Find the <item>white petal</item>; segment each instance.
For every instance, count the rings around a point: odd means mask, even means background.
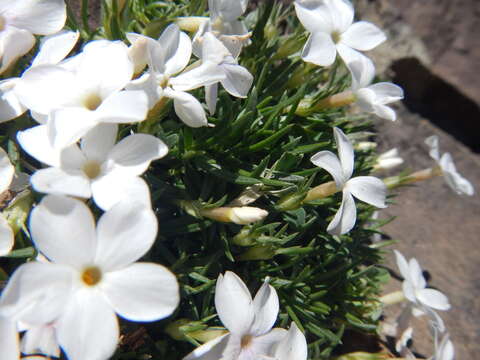
[[[113,161],[115,165],[121,167],[122,170],[127,172],[132,175],[139,175],[146,171],[149,166],[151,161],[164,157],[168,152],[168,148],[165,143],[159,139],[151,135],[145,134],[134,134],[126,137],[113,147],[113,148],[108,155],[108,158]]]
[[[230,95],[243,98],[247,96],[253,82],[253,77],[251,73],[245,68],[239,65],[227,64],[222,64],[226,78],[221,81],[222,84],[225,89]]]
[[[105,99],[95,112],[96,120],[100,122],[119,123],[129,123],[142,121],[146,118],[148,110],[148,98],[144,91],[135,91],[122,91],[114,93]]]
[[[1,309],[4,315],[12,317],[17,321],[21,321],[33,325],[39,325],[52,322],[62,313],[65,304],[70,298],[73,280],[76,272],[70,267],[49,262],[43,263],[33,261],[22,265],[14,272],[2,294],[1,303]]]
[[[147,95],[148,101],[148,107],[149,109],[153,108],[156,103],[162,98],[163,94],[163,89],[158,85],[157,80],[155,76],[152,72],[146,72],[140,77],[136,79],[131,81],[126,87],[127,90],[139,91],[143,91]]]
[[[201,65],[170,79],[170,83],[175,91],[187,91],[195,89],[203,86],[210,85],[223,80],[226,76],[221,66],[217,64],[210,62],[205,62]]]
[[[149,55],[148,57],[149,48],[154,47],[160,47],[160,44],[155,40],[149,37],[140,34],[132,33],[127,33],[126,36],[130,43],[132,44],[129,48],[128,52],[131,60],[134,64],[135,68],[134,73],[137,74],[141,73],[148,63],[149,61]]]
[[[201,45],[201,53],[199,57],[202,59],[202,62],[206,62],[210,61],[216,64],[221,64],[226,59],[230,57],[231,59],[231,55],[229,51],[221,41],[211,32],[207,32],[201,35],[202,40]]]
[[[335,60],[337,51],[334,43],[330,35],[326,33],[312,33],[308,39],[302,51],[302,58],[304,61],[312,63],[319,66],[329,66],[333,64]]]
[[[22,148],[31,156],[43,163],[52,166],[60,166],[60,151],[53,148],[48,137],[46,125],[39,125],[17,133],[17,139]]]
[[[114,146],[116,141],[118,129],[118,124],[99,124],[94,128],[87,133],[82,139],[81,143],[81,147],[82,151],[89,160],[94,160],[100,162],[104,162],[106,159],[108,154]]]
[[[383,105],[403,99],[404,95],[403,89],[399,86],[388,82],[380,82],[369,86],[368,88],[374,92],[376,96],[377,100],[377,104],[383,104]]]
[[[457,171],[452,158],[449,153],[445,153],[440,159],[439,164],[441,166],[445,180],[451,189],[459,195],[465,195],[472,196],[474,193],[474,189],[471,183],[466,179],[461,176]]]
[[[342,168],[344,179],[347,180],[352,176],[354,164],[354,152],[353,147],[348,137],[344,134],[342,130],[336,127],[334,129],[334,136],[337,146],[338,153],[340,161]]]
[[[252,353],[258,356],[270,354],[273,352],[273,347],[285,338],[287,334],[287,330],[280,328],[274,328],[269,332],[263,335],[252,338],[250,346],[246,349],[243,350],[248,353]]]
[[[0,193],[2,193],[8,189],[13,179],[14,174],[15,170],[9,159],[9,158],[6,152],[1,148],[0,149]]]
[[[410,269],[408,263],[405,258],[399,251],[395,250],[394,251],[394,252],[396,259],[397,266],[401,274],[405,281],[407,281],[411,282]]]
[[[217,360],[221,358],[226,348],[229,341],[230,334],[228,333],[211,340],[198,347],[184,358],[182,360]]]
[[[355,50],[341,42],[340,42],[336,44],[336,49],[339,55],[347,66],[351,63],[355,61],[357,61],[362,57],[366,57],[363,54],[356,50]]]
[[[218,84],[212,84],[214,85],[209,85],[205,87],[205,99],[210,113],[211,115],[215,114],[218,95]]]
[[[171,98],[173,98],[175,111],[178,117],[188,126],[196,128],[199,127],[208,126],[207,118],[202,106],[198,100],[193,96],[185,92],[175,91],[167,88],[165,91],[165,95]]]
[[[279,300],[276,291],[268,282],[264,282],[264,283],[255,296],[253,302],[255,317],[251,329],[251,334],[258,336],[267,333],[274,325],[277,319],[279,308]]]
[[[48,258],[53,261],[60,264],[70,265],[79,268],[92,262],[94,258],[96,241],[94,219],[88,207],[81,201],[69,198],[53,195],[49,195],[44,197],[40,203],[32,210],[30,217],[30,229],[33,240],[38,249]]]
[[[37,326],[32,326],[27,330],[22,338],[21,345],[21,349],[22,353],[27,354],[42,353],[42,354],[54,357],[60,357],[60,349],[57,342],[56,337],[55,328],[51,325],[39,325]]]
[[[418,291],[417,296],[418,300],[427,306],[435,309],[444,311],[450,309],[450,305],[447,298],[444,294],[439,291],[434,289],[426,288]]]
[[[80,107],[68,107],[55,110],[51,113],[51,117],[47,123],[47,129],[49,140],[55,149],[63,149],[75,143],[98,124],[95,118],[94,112],[88,110]]]
[[[425,143],[430,149],[429,155],[435,160],[438,162],[440,161],[439,142],[438,136],[434,135],[430,136],[425,139]]]
[[[35,34],[40,35],[49,35],[60,31],[64,26],[66,19],[66,6],[64,0],[17,0],[12,9],[3,15],[8,19],[9,24],[13,25],[19,28],[26,29]]]
[[[402,284],[402,290],[406,299],[408,299],[410,302],[415,303],[417,302],[416,294],[416,290],[412,282],[410,281],[404,281]]]
[[[296,14],[298,18],[304,27],[310,32],[316,32],[331,33],[334,27],[332,19],[331,12],[329,8],[325,3],[313,0],[300,1],[302,2],[296,1],[294,2]]]
[[[341,42],[346,45],[360,51],[367,51],[372,49],[384,42],[386,39],[386,35],[378,27],[373,24],[369,22],[363,21],[359,21],[350,26],[341,36]]]
[[[395,111],[391,108],[385,105],[376,105],[372,108],[374,109],[373,113],[379,117],[386,120],[395,121],[396,119],[396,115]]]
[[[363,55],[346,64],[351,72],[352,76],[352,90],[355,91],[367,87],[371,83],[374,78],[375,74],[375,67],[372,61],[367,57]]]
[[[283,340],[279,344],[275,351],[275,355],[278,360],[306,360],[308,355],[307,343],[304,335],[301,331],[297,326],[295,322],[292,322],[287,334]]]
[[[2,256],[6,255],[10,252],[13,247],[14,243],[14,233],[6,219],[1,215],[0,216],[0,256]]]
[[[353,21],[354,15],[354,10],[353,6],[349,0],[334,0],[332,1],[328,1],[327,4],[330,10],[333,25],[335,30],[339,31],[341,33],[345,32],[351,25]]]
[[[346,179],[344,177],[343,172],[340,161],[336,155],[329,151],[322,151],[313,155],[310,160],[313,164],[324,169],[334,178],[337,188],[341,189],[345,183]]]
[[[30,180],[35,191],[48,194],[66,195],[84,198],[91,198],[90,182],[89,179],[84,176],[80,173],[74,174],[70,174],[58,168],[52,167],[38,170],[32,175]]]
[[[215,306],[220,319],[224,325],[230,332],[240,336],[248,333],[254,319],[254,308],[252,299],[249,290],[241,279],[233,272],[227,271],[224,275],[220,274],[217,280],[215,295]]]
[[[58,321],[57,326],[57,334],[59,343],[70,360],[104,360],[110,358],[113,354],[117,346],[119,333],[118,321],[112,308],[107,302],[102,294],[90,289],[87,289],[78,291],[69,303],[62,316]]]
[[[327,228],[327,232],[334,235],[340,235],[344,234],[348,232],[354,227],[356,220],[356,208],[354,200],[352,196],[348,191],[344,190],[343,193],[342,202],[340,207],[333,219],[329,224]]]
[[[4,30],[0,32],[0,47],[2,50],[0,73],[1,73],[8,69],[17,59],[30,51],[35,43],[35,38],[29,31],[11,26],[7,26]]]
[[[104,211],[108,210],[118,202],[123,200],[130,201],[137,201],[143,203],[146,207],[151,207],[150,191],[148,186],[142,178],[134,176],[126,176],[123,172],[118,171],[96,179],[92,182],[91,187],[94,201]]]
[[[215,12],[218,12],[218,15],[222,17],[226,21],[230,21],[235,20],[242,15],[243,15],[247,8],[248,0],[224,0],[216,2],[218,3]]]
[[[386,206],[385,202],[386,198],[387,188],[383,181],[375,177],[369,176],[360,176],[351,179],[348,181],[346,187],[350,193],[358,199],[376,207],[381,208],[385,208]]]
[[[412,284],[415,288],[416,289],[422,289],[426,287],[426,281],[423,275],[423,272],[418,262],[415,258],[411,258],[409,262],[409,267],[410,277]]]
[[[116,313],[125,318],[132,321],[155,321],[171,315],[178,305],[180,297],[179,294],[179,287],[175,275],[161,265],[150,263],[136,263],[120,270],[107,273],[101,286]]]
[[[16,96],[15,87],[19,80],[19,78],[13,78],[0,81],[0,123],[13,119],[21,115],[26,111],[26,107],[20,102],[17,95]]]
[[[19,338],[16,325],[14,321],[10,319],[0,316],[0,349],[2,349],[2,359],[7,360],[18,360],[20,355],[19,342]]]
[[[128,48],[123,42],[117,41],[108,42],[102,41],[97,45],[89,43],[89,47],[85,47],[83,51],[83,56],[77,70],[77,74],[78,78],[86,88],[93,88],[97,90],[102,98],[105,99],[111,94],[124,88],[126,84],[130,81],[133,75],[134,67],[128,55]]]
[[[124,201],[118,203],[109,210],[105,212],[98,222],[97,229],[97,236],[98,240],[96,252],[95,263],[100,264],[104,269],[113,270],[122,268],[136,261],[148,251],[152,245],[157,235],[157,220],[151,208],[145,206],[144,204],[133,201]]]
[[[162,46],[165,53],[165,67],[162,72],[166,75],[171,76],[183,70],[187,65],[190,59],[192,51],[191,39],[185,33],[181,32],[176,24],[170,24],[161,35],[158,41]]]
[[[29,69],[22,75],[21,79],[15,87],[15,91],[20,101],[31,110],[43,114],[47,114],[52,110],[63,104],[71,102],[76,96],[76,88],[71,86],[77,81],[73,73],[59,66],[53,65],[40,65]]]
[[[80,35],[79,32],[67,31],[61,31],[61,32],[45,37],[41,41],[40,50],[32,62],[31,66],[36,66],[44,64],[57,64],[65,58],[71,51],[76,44]]]

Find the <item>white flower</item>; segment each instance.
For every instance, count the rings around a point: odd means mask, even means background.
[[[375,206],[379,208],[385,208],[386,193],[387,189],[385,185],[380,179],[370,176],[362,176],[351,178],[354,166],[354,153],[352,145],[347,137],[340,129],[335,127],[334,132],[335,140],[337,145],[339,157],[329,151],[321,151],[312,156],[310,160],[315,165],[325,169],[334,178],[337,189],[342,190],[343,194],[341,206],[328,226],[327,231],[332,234],[339,235],[344,234],[351,230],[355,224],[356,220],[356,208],[353,196],[367,203]]]
[[[381,30],[371,23],[365,21],[361,21],[353,23],[354,15],[354,10],[350,0],[298,0],[294,3],[297,16],[302,24],[311,34],[302,52],[302,60],[321,66],[330,66],[335,60],[337,52],[346,64],[358,56],[364,56],[358,51],[367,51],[374,48],[386,40],[386,36]]]
[[[272,346],[285,337],[286,330],[278,328],[271,329],[276,321],[279,309],[279,301],[275,289],[265,281],[253,300],[248,289],[241,279],[234,272],[227,271],[224,275],[220,274],[217,280],[215,298],[215,306],[220,320],[230,332],[201,346],[187,356],[183,360],[191,360],[195,359],[208,360],[228,359],[233,360],[256,360],[263,355],[267,356],[273,351]]]
[[[379,155],[377,159],[375,166],[374,164],[374,169],[378,171],[379,170],[386,170],[391,169],[400,165],[403,164],[404,160],[399,156],[399,153],[397,148],[393,148]]]
[[[22,338],[20,345],[21,352],[24,354],[35,354],[39,353],[53,357],[60,357],[60,350],[58,342],[56,338],[56,332],[54,322],[49,324],[44,324],[29,326],[21,330],[26,330]]]
[[[109,358],[115,350],[119,335],[119,326],[115,313],[126,319],[134,321],[153,321],[167,317],[174,311],[179,301],[179,289],[175,276],[163,266],[151,263],[135,262],[149,250],[155,240],[157,232],[157,221],[152,210],[137,202],[121,202],[102,215],[96,227],[92,213],[84,203],[78,200],[48,194],[32,211],[30,219],[30,231],[35,245],[51,262],[29,262],[19,267],[12,276],[0,299],[0,312],[12,319],[34,325],[55,322],[56,339],[70,360],[101,360]]]
[[[187,34],[181,32],[176,24],[171,24],[166,28],[157,41],[138,34],[131,33],[127,35],[129,41],[133,44],[139,41],[147,41],[147,47],[149,63],[149,71],[128,85],[128,89],[144,91],[148,95],[149,108],[151,109],[164,97],[173,99],[175,111],[179,118],[187,125],[191,127],[197,127],[208,126],[206,115],[200,102],[187,91],[215,83],[224,79],[225,75],[219,68],[218,64],[207,61],[188,71],[183,71],[190,61],[192,50],[191,41]]]
[[[386,105],[401,100],[404,96],[403,89],[397,85],[387,82],[381,82],[370,85],[374,78],[375,74],[375,68],[371,60],[364,56],[360,56],[346,64],[352,73],[352,90],[356,97],[356,103],[363,111],[374,114],[384,119],[396,121],[396,114],[394,110]]]
[[[239,65],[237,61],[231,54],[227,48],[212,33],[208,32],[202,36],[202,51],[201,58],[202,62],[210,62],[219,64],[218,71],[224,73],[225,77],[220,82],[227,92],[231,95],[236,97],[245,98],[253,82],[253,77],[247,69]],[[217,99],[218,83],[205,86],[206,101],[211,114],[215,113]]]
[[[0,148],[0,194],[1,194],[8,190],[12,182],[15,172],[15,170],[9,159],[7,154],[4,150]],[[0,215],[0,256],[8,254],[11,250],[14,244],[14,235],[12,230],[10,226],[7,221],[1,213]]]
[[[400,252],[394,250],[396,258],[397,265],[401,274],[404,279],[402,286],[404,295],[413,305],[417,309],[416,314],[420,314],[424,312],[425,308],[429,308],[444,311],[450,309],[450,305],[446,296],[438,290],[426,288],[427,284],[417,260],[413,257],[408,263]]]
[[[31,66],[35,66],[43,64],[57,64],[65,58],[75,45],[79,37],[79,32],[63,31],[58,33],[42,38],[39,52],[34,59]],[[15,118],[23,114],[27,109],[19,100],[15,92],[15,86],[21,79],[16,77],[0,81],[0,122],[4,122]]]
[[[447,184],[453,191],[459,195],[464,195],[473,196],[474,192],[474,189],[471,183],[460,174],[457,171],[450,153],[445,153],[440,157],[438,136],[434,135],[427,138],[425,142],[430,148],[430,155],[438,164],[442,171],[445,180]]]
[[[15,90],[21,102],[35,114],[34,118],[41,122],[46,118],[50,141],[55,147],[60,149],[75,143],[90,130],[101,123],[128,123],[141,121],[145,119],[148,109],[146,95],[140,91],[121,91],[133,76],[133,64],[128,55],[128,49],[126,45],[118,41],[99,40],[87,44],[80,55],[73,58],[69,66],[51,65],[38,65],[26,71],[16,86]]]
[[[62,150],[55,149],[49,142],[47,125],[40,125],[17,133],[18,140],[24,150],[40,161],[50,166],[49,168],[37,170],[31,177],[32,186],[36,191],[53,194],[69,195],[84,198],[92,197],[97,205],[104,210],[111,208],[117,202],[125,199],[140,201],[150,207],[150,194],[148,186],[143,179],[139,177],[148,167],[151,161],[161,158],[167,154],[168,148],[162,141],[152,135],[142,134],[129,135],[116,144],[117,124],[101,124],[85,135],[80,145],[74,144]]]
[[[59,31],[63,28],[66,20],[66,7],[63,0],[10,0],[0,2],[0,56],[1,60],[0,73],[4,71],[20,57],[26,54],[35,45],[35,38],[32,34],[41,35],[50,35]]]
[[[207,32],[211,32],[219,39],[232,55],[236,59],[239,55],[243,46],[249,42],[250,35],[243,21],[239,21],[238,18],[243,15],[246,10],[248,4],[248,0],[208,0],[210,14],[210,18],[206,21],[201,23],[199,29],[195,35],[193,41],[193,53],[200,58],[201,50],[201,39]]]
[[[449,334],[447,332],[443,337],[439,344],[437,340],[435,342],[435,354],[432,359],[433,360],[453,360],[455,356],[455,353],[453,344],[449,338]]]

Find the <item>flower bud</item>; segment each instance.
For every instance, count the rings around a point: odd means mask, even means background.
[[[361,141],[355,145],[355,149],[359,151],[367,151],[375,149],[377,147],[377,143],[368,141]]]
[[[377,158],[377,162],[374,166],[374,170],[376,171],[385,170],[391,169],[402,164],[405,161],[400,157],[398,155],[398,148],[394,148],[382,154]]]
[[[289,194],[281,198],[277,203],[275,207],[278,211],[286,211],[298,209],[301,206],[306,195],[305,193],[292,193],[294,194]]]
[[[256,246],[251,248],[244,253],[239,256],[238,260],[242,261],[255,260],[268,260],[273,258],[276,254],[276,253],[273,247],[268,245],[264,245],[260,246]]]
[[[223,222],[232,222],[240,225],[244,225],[259,221],[265,218],[268,214],[268,212],[262,209],[254,207],[245,206],[243,207],[222,207],[211,209],[205,209],[201,210],[201,215],[208,218],[218,221]]]
[[[182,30],[190,32],[196,32],[208,19],[207,17],[191,16],[189,17],[180,17],[176,18],[175,22],[179,27]]]
[[[147,39],[140,37],[130,46],[128,50],[128,54],[131,60],[134,65],[134,74],[137,75],[141,73],[148,63],[148,43]]]

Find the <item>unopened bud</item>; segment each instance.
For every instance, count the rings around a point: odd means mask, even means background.
[[[294,193],[285,196],[278,201],[275,207],[278,211],[286,211],[298,209],[302,204],[307,194],[303,193]]]
[[[374,170],[378,171],[391,169],[402,164],[403,164],[404,160],[400,157],[398,155],[398,148],[394,148],[382,154],[377,158],[377,162],[374,166]]]
[[[361,141],[355,145],[355,149],[359,151],[367,151],[375,149],[377,147],[377,143],[373,142],[365,141]]]
[[[339,191],[334,181],[332,181],[320,185],[311,189],[307,194],[306,198],[305,196],[304,202],[307,202],[324,198],[328,197],[334,194]]]
[[[189,17],[180,17],[176,18],[175,22],[179,27],[182,30],[190,32],[195,32],[209,19],[206,17],[193,16]]]
[[[241,225],[246,225],[264,219],[268,215],[267,211],[259,208],[253,207],[243,206],[245,207],[222,207],[211,209],[205,209],[201,210],[201,215],[208,218],[218,221],[223,222],[230,222],[235,223]]]
[[[276,254],[276,253],[273,247],[268,245],[264,245],[266,246],[256,246],[251,248],[247,251],[239,256],[238,260],[242,261],[255,260],[268,260],[273,258]]]

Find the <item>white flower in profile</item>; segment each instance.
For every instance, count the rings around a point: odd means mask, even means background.
[[[8,190],[11,184],[15,174],[15,170],[8,157],[7,153],[0,147],[0,194],[1,194]],[[8,254],[11,250],[14,244],[14,236],[13,231],[4,216],[0,213],[0,256]]]
[[[201,58],[202,62],[208,62],[220,64],[218,65],[219,72],[223,72],[226,76],[220,82],[226,91],[234,97],[245,98],[249,91],[253,82],[253,76],[247,69],[238,64],[237,60],[233,57],[228,49],[212,33],[208,32],[202,36],[202,49]],[[210,85],[205,86],[206,101],[211,115],[215,112],[217,100],[218,86],[218,82]]]
[[[463,195],[474,196],[474,188],[471,183],[460,174],[457,171],[450,153],[445,153],[440,157],[439,145],[439,141],[438,136],[432,135],[425,140],[425,142],[430,148],[430,155],[437,163],[442,172],[444,178],[447,184],[453,191],[459,195]]]
[[[139,78],[130,82],[127,88],[133,90],[141,90],[147,94],[150,110],[163,98],[173,99],[174,109],[179,118],[187,125],[191,127],[197,127],[208,126],[206,115],[201,103],[192,95],[188,91],[215,83],[224,79],[225,75],[219,68],[218,63],[206,61],[199,66],[184,72],[190,60],[192,52],[192,46],[190,38],[175,24],[171,24],[162,33],[158,41],[142,35],[132,33],[126,34],[132,45],[139,41],[146,41],[149,61],[149,70]]]
[[[90,130],[101,123],[129,123],[143,121],[148,113],[147,96],[142,91],[121,91],[133,77],[134,66],[129,57],[127,45],[119,41],[98,40],[88,43],[81,52],[69,66],[51,65],[41,65],[35,66],[26,71],[15,87],[15,91],[20,101],[35,114],[34,118],[40,122],[46,122],[50,141],[54,147],[60,149],[75,143]]]
[[[450,337],[448,333],[445,333],[440,342],[439,344],[437,339],[435,339],[435,351],[434,356],[430,359],[433,360],[454,360],[455,356],[455,353],[453,344],[449,337]]]
[[[47,125],[40,125],[17,133],[17,138],[23,149],[33,157],[51,167],[35,171],[31,178],[32,185],[35,190],[43,193],[67,195],[85,198],[92,198],[101,209],[107,210],[120,201],[125,199],[142,201],[146,206],[150,206],[150,193],[147,183],[139,176],[146,171],[152,161],[161,158],[167,154],[169,148],[159,139],[149,134],[134,134],[123,138],[120,142],[116,143],[118,125],[114,124],[100,124],[84,136],[79,147],[76,143],[62,150],[57,150],[50,144],[47,133]]]
[[[32,35],[51,35],[61,30],[65,24],[66,18],[66,6],[64,0],[12,0],[0,2],[0,58],[1,60],[0,73],[2,73],[20,57],[24,55],[31,50],[35,43],[35,37]]]
[[[359,56],[364,56],[358,51],[367,51],[374,48],[386,40],[386,36],[380,29],[370,22],[362,21],[353,23],[354,15],[354,8],[349,0],[296,0],[294,4],[297,16],[302,24],[311,34],[302,52],[302,60],[321,66],[329,66],[333,64],[335,60],[337,52],[346,64],[347,64]]]
[[[275,289],[265,281],[253,300],[248,289],[242,280],[234,272],[227,271],[224,275],[220,274],[217,280],[215,298],[215,306],[219,317],[223,324],[230,332],[206,343],[195,350],[184,358],[184,360],[191,360],[195,359],[208,360],[227,359],[232,360],[255,360],[268,355],[273,351],[272,347],[286,335],[286,330],[278,328],[272,328],[276,321],[279,309],[279,301]]]
[[[82,201],[48,194],[32,211],[30,219],[30,231],[35,245],[51,262],[30,262],[22,265],[14,273],[2,294],[0,301],[0,312],[28,324],[46,324],[54,321],[57,341],[70,360],[103,360],[113,355],[119,338],[119,325],[115,313],[131,321],[155,321],[169,316],[179,303],[179,288],[175,276],[163,266],[153,263],[135,262],[152,247],[157,233],[157,220],[152,210],[141,203],[131,201],[118,203],[101,216],[96,227],[92,213]]]
[[[65,58],[75,45],[79,37],[79,32],[66,31],[62,31],[52,35],[43,37],[40,46],[40,50],[32,62],[32,67],[43,64],[57,64]],[[15,118],[23,114],[27,109],[19,100],[15,92],[15,87],[20,78],[16,77],[0,81],[0,122],[4,122]]]
[[[339,235],[347,233],[354,227],[356,220],[356,207],[353,196],[354,197],[378,208],[385,208],[386,193],[387,189],[385,184],[378,178],[370,176],[362,176],[351,178],[354,167],[354,152],[352,144],[344,133],[340,129],[335,127],[334,130],[334,135],[338,150],[338,157],[330,151],[321,151],[312,156],[310,160],[314,164],[326,170],[334,178],[337,189],[342,191],[343,194],[341,206],[328,226],[327,231],[332,234]]]
[[[373,62],[368,58],[364,56],[360,56],[346,64],[352,73],[352,90],[356,98],[356,103],[363,111],[374,114],[381,118],[393,121],[397,120],[395,110],[386,105],[400,100],[404,98],[404,93],[402,88],[392,83],[386,82],[371,84],[375,75],[375,68]]]
[[[249,43],[250,34],[243,21],[237,19],[244,14],[247,8],[248,0],[208,0],[210,15],[209,19],[201,24],[193,40],[193,51],[196,56],[200,57],[201,51],[201,39],[208,31],[219,39],[232,55],[234,59],[238,58],[243,46]]]
[[[450,309],[450,305],[446,296],[438,290],[427,288],[427,284],[418,261],[413,257],[408,263],[404,256],[396,250],[394,250],[396,258],[397,265],[404,280],[402,285],[404,297],[411,302],[415,310],[414,315],[419,315],[424,313],[425,308],[427,308],[444,311]]]
[[[377,171],[384,170],[388,170],[398,166],[404,163],[404,161],[399,155],[398,149],[397,148],[393,148],[379,155],[374,166],[374,170]]]

